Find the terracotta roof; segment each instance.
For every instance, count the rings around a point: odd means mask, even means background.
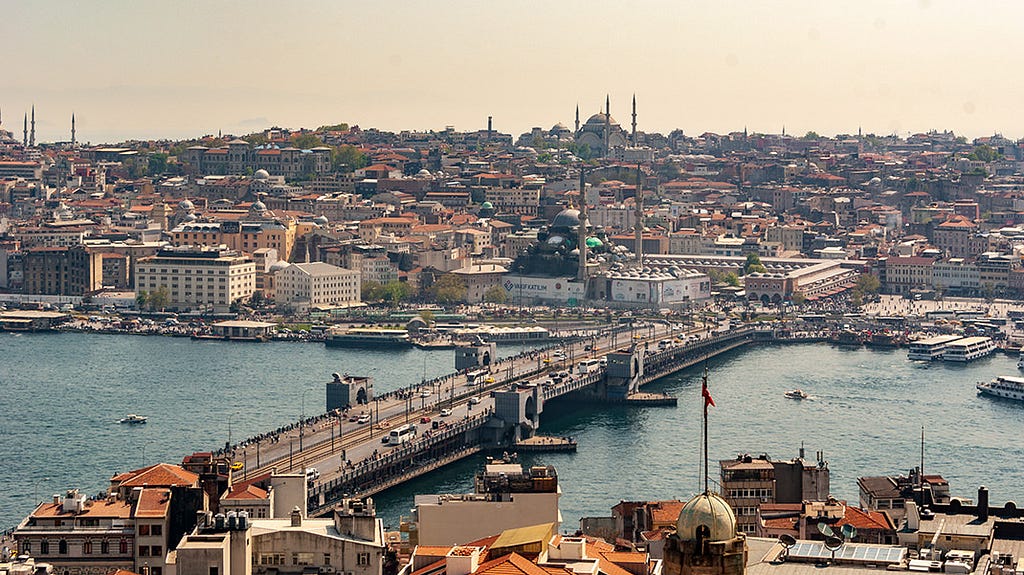
[[[124,500],[116,499],[112,501],[107,499],[89,501],[81,514],[76,516],[103,518],[111,517],[116,518],[131,518],[132,505]],[[33,517],[69,517],[75,514],[68,510],[64,510],[62,504],[44,503],[37,508],[32,514]]]
[[[598,570],[604,575],[632,575],[632,573],[622,567],[607,559],[603,553],[598,560]]]
[[[681,511],[685,503],[681,501],[662,501],[653,504],[649,507],[653,525],[664,524],[674,524],[678,518]]]
[[[268,492],[251,484],[246,484],[244,485],[235,485],[231,492],[224,496],[224,499],[241,500],[264,500],[268,498]]]
[[[146,486],[155,487],[176,485],[181,486],[196,486],[198,482],[198,475],[184,469],[179,466],[162,463],[131,472],[129,477],[119,481],[119,486],[128,488]]]
[[[485,563],[479,566],[473,575],[551,575],[551,572],[540,567],[528,559],[517,553],[513,553]],[[567,574],[572,572],[563,569],[562,572]],[[617,573],[614,575],[622,575]]]
[[[136,505],[135,515],[138,517],[165,517],[168,513],[170,502],[170,491],[167,489],[143,489]]]

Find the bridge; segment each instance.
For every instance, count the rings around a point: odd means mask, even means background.
[[[316,468],[306,502],[311,516],[328,512],[344,497],[366,497],[485,449],[514,450],[517,442],[536,434],[546,403],[556,401],[620,402],[639,392],[643,385],[755,340],[753,327],[713,333],[702,330],[687,332],[666,322],[618,327],[563,344],[564,357],[554,357],[544,352],[532,352],[490,363],[486,379],[469,383],[465,375],[452,374],[427,385],[372,400],[362,408],[364,422],[347,421],[336,414],[325,414],[231,451],[233,460],[242,464],[235,481],[255,480],[272,472],[293,473]],[[381,441],[391,430],[403,428],[407,423],[417,430],[395,446]],[[578,360],[607,357],[607,367],[591,366],[585,374],[572,368]]]

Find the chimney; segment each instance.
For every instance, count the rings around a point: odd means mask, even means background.
[[[302,524],[302,513],[299,507],[297,506],[292,509],[290,516],[291,518],[291,527],[300,527]]]
[[[917,504],[911,500],[906,502],[905,506],[906,516],[906,526],[908,530],[917,531],[920,527],[920,515]]]
[[[446,555],[446,575],[470,575],[476,571],[479,564],[480,547],[456,546]]]
[[[989,494],[988,489],[984,486],[980,486],[978,490],[977,507],[977,514],[980,521],[983,522],[987,521],[989,516]]]

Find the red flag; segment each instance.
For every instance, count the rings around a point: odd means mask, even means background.
[[[704,403],[705,411],[708,406],[716,406],[716,405],[709,391],[705,381],[702,385],[702,395],[704,399]]]

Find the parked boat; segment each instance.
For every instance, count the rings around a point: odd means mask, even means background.
[[[872,332],[866,341],[866,345],[874,347],[898,347],[903,344],[905,339],[903,335],[901,334],[888,331],[882,331],[880,332]]]
[[[406,330],[394,329],[353,328],[342,332],[329,333],[325,340],[326,347],[372,347],[376,348],[397,347],[406,347],[411,346],[412,342]]]
[[[841,345],[858,346],[862,345],[864,342],[864,337],[861,332],[850,329],[845,329],[837,333],[833,333],[829,340],[830,343]]]
[[[808,394],[800,389],[793,389],[795,390],[786,391],[784,394],[786,398],[801,400],[806,399],[810,396]]]
[[[130,424],[134,425],[143,424],[147,423],[148,417],[135,414],[130,414],[125,417],[119,420],[119,423],[124,424]]]
[[[1020,401],[1024,401],[1024,378],[1012,376],[999,376],[989,382],[979,382],[976,386],[979,394],[1015,400]]]
[[[995,343],[990,337],[977,336],[975,337],[967,337],[948,344],[942,356],[943,361],[966,363],[992,354],[996,347]]]
[[[941,359],[946,350],[948,345],[963,338],[958,335],[943,335],[934,337],[917,340],[910,343],[908,354],[908,359],[930,361]]]

